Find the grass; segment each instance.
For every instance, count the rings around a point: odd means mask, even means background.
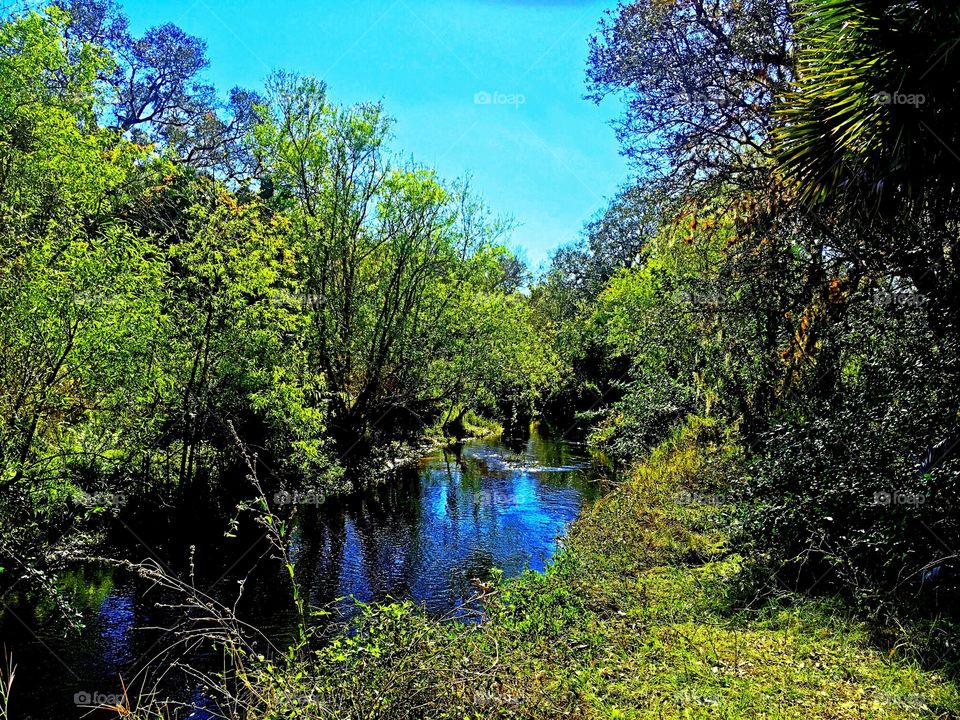
[[[472,410],[468,410],[462,417],[462,421],[463,428],[466,432],[468,437],[474,438],[493,437],[503,434],[503,425],[496,421],[482,416]]]
[[[677,436],[634,469],[626,482],[596,504],[572,528],[563,550],[545,574],[531,573],[487,587],[485,620],[472,625],[425,618],[411,603],[366,608],[356,628],[304,657],[259,665],[252,679],[259,718],[658,718],[960,718],[960,696],[950,680],[900,657],[891,657],[870,645],[868,628],[837,602],[783,595],[749,611],[739,602],[749,578],[748,563],[731,550],[722,503],[692,501],[719,492],[738,467],[738,455],[730,444],[708,440],[709,428],[697,427]]]

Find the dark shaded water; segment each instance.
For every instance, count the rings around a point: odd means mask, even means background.
[[[469,615],[463,604],[476,594],[475,580],[491,577],[491,568],[500,568],[508,578],[527,569],[542,570],[555,552],[559,535],[597,493],[597,470],[579,446],[535,436],[512,447],[499,442],[470,442],[457,451],[436,451],[414,468],[376,488],[340,502],[300,508],[290,550],[296,562],[297,579],[313,606],[335,606],[348,615],[357,601],[411,599],[436,615]],[[91,564],[62,578],[63,593],[82,609],[83,631],[67,635],[51,606],[9,596],[0,619],[0,637],[18,665],[11,716],[15,718],[68,718],[90,716],[85,704],[113,700],[121,691],[121,677],[136,690],[144,680],[140,670],[177,639],[168,630],[183,619],[176,597],[122,571]],[[224,521],[216,512],[194,508],[164,512],[148,508],[119,521],[112,554],[136,560],[151,558],[182,578],[192,575],[195,587],[236,608],[239,615],[281,642],[294,625],[289,583],[254,528],[242,528],[231,538],[224,538]],[[161,687],[189,702],[203,703],[190,682],[174,670]],[[186,653],[192,664],[204,664],[205,652],[198,648]]]

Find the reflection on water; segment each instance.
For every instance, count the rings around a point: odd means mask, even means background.
[[[294,538],[299,580],[310,591],[310,602],[320,606],[347,595],[362,601],[413,599],[431,612],[444,613],[472,595],[472,579],[489,577],[492,566],[512,577],[526,569],[542,570],[556,549],[557,538],[596,491],[590,462],[569,444],[533,437],[516,452],[499,443],[472,442],[457,450],[439,451],[422,461],[417,471],[401,477],[382,490],[344,503],[336,514],[322,507],[302,519]]]
[[[338,603],[349,612],[353,600],[411,599],[435,614],[448,614],[475,593],[473,579],[490,577],[491,568],[500,568],[508,578],[527,569],[542,570],[549,561],[566,526],[596,494],[596,470],[579,446],[535,437],[513,448],[498,442],[471,442],[455,450],[435,451],[416,468],[354,498],[306,509],[298,515],[291,546],[298,580],[315,606]],[[134,578],[101,568],[87,567],[64,578],[65,593],[85,601],[84,632],[64,639],[58,626],[46,626],[42,607],[9,604],[0,618],[0,639],[14,652],[18,667],[14,718],[66,718],[87,716],[88,710],[77,706],[76,698],[120,692],[119,677],[130,678],[172,639],[156,628],[173,626],[177,621],[174,599]],[[182,518],[178,516],[163,523],[149,516],[123,524],[127,543],[117,542],[118,553],[135,561],[152,556],[184,576],[192,567],[198,587],[230,605],[236,601],[240,579],[247,578],[237,612],[278,639],[289,632],[292,621],[290,594],[276,565],[267,561],[257,563],[266,548],[247,539],[225,540],[209,518]],[[167,690],[194,702],[201,700],[185,679],[172,673]]]

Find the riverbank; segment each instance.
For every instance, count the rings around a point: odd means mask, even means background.
[[[472,411],[464,411],[459,414],[456,423],[452,426],[439,422],[425,429],[418,441],[396,441],[375,451],[362,471],[372,485],[381,482],[403,469],[416,466],[424,457],[437,450],[454,447],[470,440],[490,439],[500,437],[504,430],[503,425],[494,420],[483,417]]]
[[[736,448],[707,440],[703,428],[683,433],[636,467],[622,485],[591,508],[572,528],[564,550],[544,574],[529,572],[511,581],[477,586],[485,601],[485,618],[478,624],[446,623],[425,618],[411,603],[365,608],[357,632],[295,661],[257,666],[249,675],[258,715],[273,718],[340,717],[412,718],[561,717],[650,718],[885,718],[958,717],[960,696],[949,679],[871,645],[867,627],[837,603],[784,594],[746,611],[740,602],[745,562],[729,545],[725,507],[707,497],[723,498],[723,486],[738,471]]]

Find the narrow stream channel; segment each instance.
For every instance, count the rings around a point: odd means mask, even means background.
[[[536,435],[514,444],[497,441],[472,441],[455,450],[439,450],[383,485],[343,501],[302,508],[294,529],[291,552],[296,562],[297,578],[313,606],[332,607],[349,616],[357,601],[413,600],[431,614],[471,616],[465,602],[476,593],[475,580],[489,578],[494,567],[510,578],[528,569],[539,571],[549,562],[566,527],[597,494],[599,471],[581,446]],[[18,665],[11,706],[11,718],[36,719],[102,717],[82,705],[121,693],[121,677],[127,683],[171,642],[172,634],[161,629],[177,625],[177,600],[125,572],[91,564],[61,578],[62,591],[81,611],[82,631],[66,634],[50,604],[31,602],[11,603],[0,619],[0,640]],[[292,625],[293,612],[288,586],[265,544],[248,532],[224,539],[222,522],[214,516],[165,519],[147,513],[119,524],[114,554],[138,561],[149,557],[184,578],[192,571],[195,584],[219,600],[236,606],[240,617],[281,641]],[[188,682],[173,672],[163,687],[188,702],[202,702]],[[203,662],[197,649],[190,662]]]

